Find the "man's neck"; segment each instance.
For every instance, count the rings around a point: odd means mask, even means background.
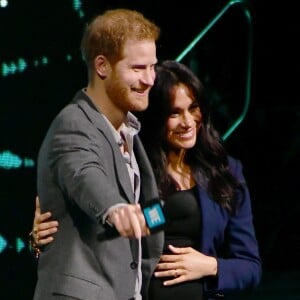
[[[117,131],[120,131],[120,129],[125,120],[126,120],[127,114],[122,111],[112,103],[107,95],[104,91],[103,89],[94,87],[90,85],[89,84],[86,90],[86,93],[99,111],[106,116],[106,117]]]

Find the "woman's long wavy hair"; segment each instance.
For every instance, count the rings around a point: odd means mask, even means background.
[[[197,138],[195,146],[187,151],[185,157],[185,161],[191,168],[194,174],[201,177],[201,183],[205,185],[210,196],[221,205],[233,213],[236,208],[236,197],[237,189],[240,185],[232,175],[229,170],[227,153],[223,145],[218,133],[214,128],[211,122],[203,85],[197,76],[187,67],[183,64],[173,61],[165,61],[156,66],[156,76],[155,83],[150,92],[149,99],[149,107],[143,114],[141,119],[143,124],[140,135],[152,165],[159,189],[160,195],[163,199],[172,192],[177,189],[177,185],[167,171],[167,155],[170,149],[166,141],[166,122],[171,112],[171,105],[174,94],[174,87],[182,84],[188,88],[191,97],[199,103],[202,116],[202,123]]]

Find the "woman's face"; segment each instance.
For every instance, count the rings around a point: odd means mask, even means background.
[[[198,103],[189,96],[189,92],[187,88],[183,85],[179,85],[175,87],[174,94],[174,98],[171,104],[171,113],[167,119],[166,128],[166,138],[168,143],[171,148],[179,150],[184,149],[186,150],[191,148],[195,145],[198,132],[201,126],[202,114]]]

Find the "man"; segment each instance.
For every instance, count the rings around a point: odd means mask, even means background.
[[[159,196],[151,167],[137,134],[139,130],[139,122],[130,111],[144,111],[148,105],[148,93],[155,80],[156,42],[159,36],[159,28],[138,12],[125,9],[117,9],[107,11],[93,19],[84,32],[81,47],[82,53],[87,65],[89,78],[87,87],[76,94],[72,102],[63,109],[53,121],[42,144],[38,157],[38,192],[42,212],[51,211],[53,218],[59,222],[60,230],[55,234],[54,241],[43,249],[38,262],[38,279],[34,296],[34,300],[63,299],[86,299],[121,300],[146,298],[146,291],[148,282],[161,254],[163,241],[162,232],[150,235],[140,205]]]

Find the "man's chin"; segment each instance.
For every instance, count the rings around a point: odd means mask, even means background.
[[[148,108],[148,104],[149,104],[148,100],[144,101],[140,101],[134,105],[134,108],[133,106],[132,111],[139,112],[146,110]]]

